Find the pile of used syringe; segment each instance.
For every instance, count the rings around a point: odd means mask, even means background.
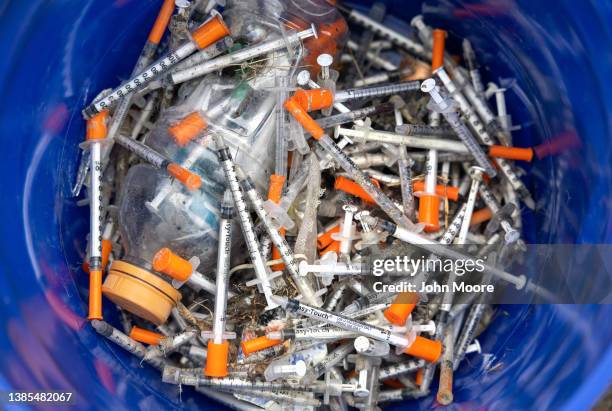
[[[385,7],[375,3],[368,15],[323,1],[236,0],[180,1],[166,0],[130,77],[116,88],[102,91],[84,111],[88,129],[75,194],[86,184],[91,212],[86,269],[90,274],[89,318],[97,332],[159,370],[165,383],[190,386],[236,409],[380,409],[386,402],[427,397],[435,386],[439,404],[453,402],[453,373],[468,354],[481,351],[475,336],[491,322],[493,307],[482,294],[431,291],[442,283],[425,270],[402,271],[397,265],[375,273],[374,256],[397,262],[407,257],[433,263],[443,258],[489,257],[484,272],[521,289],[526,280],[495,267],[494,259],[514,256],[521,247],[519,207],[534,205],[514,161],[531,161],[532,150],[511,147],[511,123],[505,111],[503,88],[482,86],[475,54],[467,40],[463,42],[463,59],[451,58],[445,50],[445,30],[431,30],[418,15],[404,33],[385,26]],[[102,295],[115,304],[104,304],[108,322],[102,318]],[[488,100],[495,96],[497,113],[492,113]],[[443,246],[453,244],[471,245],[459,250]],[[420,285],[416,291],[405,284]]]

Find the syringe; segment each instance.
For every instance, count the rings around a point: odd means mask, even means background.
[[[404,336],[392,333],[390,330],[375,326],[362,322],[325,310],[305,305],[293,299],[289,300],[284,297],[275,296],[273,297],[277,303],[290,312],[298,314],[339,327],[346,330],[354,331],[361,335],[380,341],[383,341],[400,348],[402,352],[419,357],[431,362],[438,361],[442,351],[442,344],[438,341],[433,341],[416,335],[413,331]]]
[[[414,218],[415,210],[412,181],[412,168],[414,165],[414,160],[408,157],[406,146],[402,144],[399,148],[399,156],[397,164],[399,173],[402,199],[402,210],[405,216],[412,221]],[[390,98],[390,102],[394,105],[394,116],[396,128],[403,125],[403,118],[400,109],[404,107],[406,103],[400,96],[396,95]]]
[[[152,266],[155,271],[163,273],[173,278],[173,286],[177,288],[186,283],[198,290],[204,290],[214,295],[216,289],[215,284],[213,283],[201,273],[196,270],[200,262],[199,258],[194,256],[189,261],[172,252],[169,248],[161,248],[154,256],[152,262]]]
[[[448,98],[444,98],[439,92],[435,84],[435,80],[430,78],[424,81],[421,88],[422,91],[430,94],[433,108],[442,113],[457,135],[461,139],[480,166],[485,169],[488,175],[492,178],[497,175],[496,170],[487,158],[485,153],[475,139],[471,132],[467,127],[460,119],[457,113],[453,109],[452,104]]]
[[[250,216],[237,179],[236,168],[228,148],[220,135],[215,135],[214,137],[217,145],[219,161],[220,161],[230,190],[234,201],[235,208],[238,214],[240,223],[251,260],[254,266],[254,270],[267,303],[267,310],[278,307],[278,304],[272,299],[273,295],[270,280],[271,275],[270,270],[263,260],[260,250],[259,243],[255,235],[252,221]]]
[[[179,84],[184,82],[227,67],[241,63],[247,60],[289,47],[305,39],[315,36],[317,35],[314,25],[305,30],[275,39],[266,41],[234,52],[229,54],[180,71],[177,71],[170,74],[170,80],[172,84]]]
[[[381,69],[388,71],[394,71],[398,69],[398,66],[392,62],[369,50],[366,54],[367,59],[369,60],[372,65]],[[350,50],[355,51],[359,49],[359,45],[354,41],[349,39],[347,42],[347,48]],[[343,55],[342,57],[346,56],[348,57],[347,61],[353,61],[353,57],[348,55]],[[345,60],[343,57],[342,59],[343,63]]]
[[[232,221],[234,214],[231,192],[226,190],[223,197],[220,210],[219,235],[217,263],[215,299],[212,332],[202,332],[201,337],[209,339],[207,346],[208,350],[204,374],[209,377],[226,377],[228,373],[227,367],[228,363],[229,345],[227,340],[235,338],[235,333],[225,332],[226,312],[228,294],[231,247]]]
[[[198,175],[175,163],[171,162],[161,155],[149,147],[134,140],[118,134],[114,139],[122,146],[156,168],[161,170],[165,170],[170,176],[175,178],[181,182],[185,187],[192,191],[198,189],[202,183],[201,179]]]
[[[310,340],[322,341],[327,340],[337,340],[349,338],[355,338],[360,335],[352,331],[345,330],[335,327],[322,327],[318,328],[296,328],[290,329],[286,328],[276,331],[271,331],[266,334],[269,339],[279,339],[283,340],[288,339],[292,339],[297,341]]]
[[[101,146],[107,142],[107,125],[108,111],[104,111],[87,120],[86,141],[80,144],[82,149],[90,148],[90,188],[89,192],[90,208],[89,270],[90,281],[89,288],[89,307],[88,320],[102,320],[102,222],[104,217],[102,211],[102,189],[101,185],[102,175]]]
[[[165,0],[150,32],[146,43],[139,56],[130,77],[137,76],[153,59],[161,38],[165,31],[171,16],[174,9],[174,0]],[[108,137],[112,139],[120,129],[132,103],[132,95],[131,95],[120,100],[120,102],[114,112],[108,127]],[[85,180],[85,176],[89,173],[89,162],[87,156],[82,156],[77,175],[78,177],[73,190],[73,195],[77,197]],[[112,140],[110,144],[103,148],[101,157],[104,169],[112,147]]]
[[[172,67],[198,49],[202,49],[210,45],[220,39],[230,34],[229,30],[226,26],[221,16],[217,14],[199,27],[191,33],[191,41],[184,44],[179,47],[173,52],[165,56],[146,68],[139,74],[129,79],[120,86],[104,97],[95,101],[83,110],[83,115],[88,118],[101,111],[110,108],[121,99],[135,92],[144,88],[147,84],[160,75],[166,72]]]
[[[272,224],[268,214],[264,208],[262,199],[256,190],[253,182],[237,166],[236,173],[243,190],[247,195],[255,210],[265,227],[267,232],[273,243],[277,248],[286,268],[297,287],[304,301],[317,306],[323,305],[320,296],[313,290],[311,285],[305,277],[300,275],[298,264],[289,245],[280,233]]]
[[[469,39],[465,38],[462,43],[463,52],[464,58],[466,62],[469,69],[469,73],[471,81],[475,91],[480,95],[483,95],[484,89],[480,74],[479,66],[477,61],[476,56]]]
[[[415,228],[413,223],[407,219],[389,197],[386,196],[354,163],[334,142],[312,118],[308,114],[302,106],[296,101],[294,97],[290,97],[285,103],[285,107],[296,119],[318,142],[332,157],[351,177],[354,181],[358,184],[369,194],[385,213],[399,225],[408,229]]]
[[[321,128],[326,129],[350,122],[355,122],[371,115],[375,115],[385,113],[393,110],[393,105],[389,103],[383,103],[378,105],[366,107],[326,117],[323,117],[316,120]]]
[[[470,125],[482,143],[490,146],[495,143],[487,131],[484,125],[461,91],[457,87],[446,71],[444,67],[440,67],[434,73],[444,86],[453,99],[458,105]],[[496,162],[505,178],[509,181],[512,186],[518,193],[523,202],[530,208],[535,207],[534,202],[529,192],[512,167],[510,163],[502,159],[498,159]]]
[[[339,9],[347,13],[349,20],[359,24],[381,37],[389,40],[393,43],[403,48],[426,61],[430,60],[429,54],[422,45],[412,40],[408,37],[388,27],[353,9],[350,9],[337,5]]]

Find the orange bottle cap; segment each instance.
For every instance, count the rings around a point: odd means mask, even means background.
[[[470,223],[471,226],[476,225],[489,220],[491,219],[493,215],[491,211],[488,207],[485,207],[478,210],[474,211],[471,218]]]
[[[135,326],[133,326],[130,332],[129,337],[139,342],[151,345],[158,345],[161,339],[165,338],[165,336],[161,334],[157,333]]]
[[[272,174],[270,177],[270,182],[268,194],[268,199],[278,204],[280,201],[282,195],[282,191],[284,183],[285,183],[286,177],[281,175]]]
[[[434,29],[433,32],[432,62],[432,71],[433,71],[444,65],[444,55],[445,47],[446,31],[438,29]]]
[[[149,34],[148,39],[149,42],[158,45],[166,29],[174,10],[175,0],[164,0],[164,2]]]
[[[432,363],[438,361],[442,353],[442,345],[441,341],[435,340],[431,340],[420,336],[416,336],[414,342],[408,347],[404,351],[404,353],[417,357],[421,358]]]
[[[358,184],[352,180],[342,176],[336,178],[334,185],[334,189],[340,190],[357,197],[361,199],[367,203],[374,204],[376,203],[369,194]],[[371,178],[372,182],[379,187],[381,187],[377,180]]]
[[[209,377],[222,378],[228,376],[228,361],[229,345],[228,340],[216,345],[212,340],[208,340],[206,363],[204,374]]]
[[[173,125],[168,128],[168,132],[179,146],[184,146],[191,141],[201,132],[207,128],[207,123],[203,117],[201,116],[199,112],[194,112],[189,114]]]
[[[337,224],[329,230],[328,231],[318,235],[317,240],[317,246],[319,250],[323,249],[333,242],[332,234],[339,233],[340,231],[340,224]]]
[[[89,307],[88,320],[102,320],[102,270],[91,270],[90,273],[89,296]]]
[[[171,175],[181,182],[185,187],[191,191],[198,189],[202,183],[201,178],[197,174],[193,173],[186,169],[175,163],[172,163],[167,166],[167,170],[169,173]]]
[[[105,110],[94,115],[89,119],[87,121],[86,140],[97,140],[106,138],[108,132],[106,123],[109,112]]]
[[[333,104],[333,93],[327,89],[314,89],[306,90],[298,88],[292,97],[301,105],[303,109],[309,112],[331,107]]]
[[[255,352],[259,351],[281,344],[282,340],[269,339],[267,336],[262,336],[257,338],[246,341],[241,341],[241,347],[243,352],[245,356],[247,356]]]
[[[494,145],[489,147],[489,155],[493,157],[530,162],[532,161],[534,153],[532,148],[527,148],[509,147],[497,145]]]
[[[429,232],[433,232],[438,231],[440,226],[439,219],[439,214],[440,198],[436,195],[424,195],[420,197],[419,204],[419,209],[418,216],[419,222],[425,224],[424,231]]]
[[[192,38],[199,48],[202,49],[207,47],[223,37],[230,35],[230,31],[224,22],[221,16],[217,14],[198,28],[192,32]]]
[[[457,187],[441,185],[436,185],[436,195],[447,198],[452,201],[457,201],[459,194],[459,188]],[[413,183],[413,192],[423,192],[425,189],[425,181],[417,181]]]
[[[384,312],[384,317],[391,323],[398,326],[404,326],[409,316],[416,306],[419,299],[418,294],[413,292],[402,292],[397,295],[392,303]]]
[[[339,241],[333,241],[332,243],[328,245],[325,249],[320,252],[321,257],[322,256],[330,252],[334,252],[337,254],[339,253],[340,249],[341,242]]]
[[[186,281],[193,274],[193,268],[190,262],[186,260],[174,253],[168,248],[162,248],[153,257],[152,265],[154,270],[166,274],[179,281]]]
[[[291,97],[285,101],[284,106],[287,111],[301,124],[303,128],[307,131],[317,140],[321,138],[325,134],[324,131],[315,120],[310,117],[303,107]]]

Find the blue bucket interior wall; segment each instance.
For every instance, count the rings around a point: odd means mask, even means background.
[[[161,2],[150,0],[53,1],[35,0],[26,2],[5,2],[1,8],[0,40],[4,47],[0,67],[1,123],[3,128],[2,197],[0,208],[5,222],[0,229],[0,307],[4,333],[0,337],[0,390],[48,391],[57,390],[73,392],[80,409],[224,409],[214,401],[196,402],[198,396],[185,389],[180,403],[177,387],[161,383],[159,374],[97,335],[86,322],[86,275],[80,269],[88,227],[87,208],[79,208],[69,194],[78,163],[78,144],[85,134],[80,109],[104,88],[114,86],[130,72]],[[611,240],[609,209],[612,188],[610,172],[611,83],[609,44],[612,13],[602,2],[544,1],[429,1],[423,2],[387,1],[390,25],[401,27],[422,9],[428,23],[449,30],[451,45],[464,35],[471,39],[485,70],[485,80],[499,82],[508,88],[508,106],[514,122],[523,127],[514,134],[518,146],[552,143],[548,147],[566,147],[559,154],[536,161],[526,181],[536,198],[539,210],[524,217],[525,235],[529,242],[552,243],[605,243]],[[472,357],[456,376],[454,409],[490,408],[495,409],[587,409],[610,381],[612,362],[610,320],[612,312],[609,306],[502,306],[492,326],[480,337],[484,352],[494,356],[494,370],[487,369],[486,357]],[[423,410],[432,406],[432,398],[410,404]],[[404,409],[405,404],[391,404],[389,409]],[[113,311],[110,303],[105,301],[105,314]]]

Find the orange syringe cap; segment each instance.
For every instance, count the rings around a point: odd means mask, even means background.
[[[440,226],[439,219],[440,196],[424,194],[419,198],[419,208],[418,217],[419,223],[424,223],[424,231],[429,232],[433,232],[438,231]]]
[[[309,112],[331,107],[333,104],[333,94],[330,90],[321,88],[322,89],[315,89],[305,90],[300,88],[293,94],[293,99],[300,104],[303,109]]]
[[[179,281],[186,281],[193,274],[193,268],[190,262],[186,260],[174,253],[168,248],[162,248],[153,257],[152,265],[154,270],[168,275],[173,278]]]
[[[200,113],[196,111],[189,114],[179,121],[168,128],[168,132],[179,146],[184,146],[195,138],[200,133],[207,128],[207,123]]]
[[[438,196],[447,198],[452,201],[457,201],[459,196],[459,188],[457,187],[441,185],[436,185],[435,191]],[[425,190],[425,181],[417,181],[413,183],[413,192],[421,192]]]
[[[323,129],[319,125],[293,97],[285,100],[284,107],[301,125],[307,131],[317,140],[321,138],[325,134]]]
[[[101,239],[101,263],[102,271],[105,271],[105,269],[108,264],[112,250],[112,242],[107,239]],[[86,260],[81,267],[84,271],[89,273],[89,264]]]
[[[230,30],[225,24],[221,16],[218,14],[209,20],[192,32],[191,36],[195,44],[201,49],[205,48],[226,36],[230,35]]]
[[[493,215],[491,211],[488,207],[485,207],[480,209],[473,212],[472,215],[470,222],[470,226],[473,226],[489,220],[491,219]]]
[[[446,31],[439,29],[435,29],[433,32],[432,62],[432,72],[439,68],[443,66],[444,62],[445,41],[446,37]]]
[[[534,152],[532,148],[525,148],[511,147],[496,145],[494,145],[489,147],[489,155],[493,157],[500,158],[530,162],[533,160]]]
[[[418,303],[419,298],[417,293],[413,292],[402,292],[397,295],[391,305],[383,313],[385,318],[391,323],[398,326],[404,326],[408,318]]]
[[[357,197],[366,202],[366,203],[375,204],[375,202],[371,196],[358,184],[352,180],[347,178],[343,176],[340,176],[335,179],[334,187],[336,190],[340,190]],[[371,180],[376,186],[381,187],[377,180],[371,178]]]
[[[107,120],[109,113],[106,109],[94,115],[87,120],[86,133],[86,140],[98,140],[106,138],[108,133],[107,126]]]
[[[222,378],[228,376],[228,364],[229,344],[227,340],[219,344],[213,343],[215,342],[209,339],[207,347],[207,354],[204,374],[209,377]]]
[[[171,163],[167,166],[167,170],[169,174],[178,180],[188,189],[192,191],[198,189],[202,184],[201,178],[196,174],[175,163]]]
[[[161,334],[151,331],[135,326],[133,326],[130,332],[129,337],[139,342],[151,345],[159,345],[159,343],[165,336]]]
[[[441,341],[435,340],[431,340],[420,336],[416,336],[414,342],[404,350],[404,353],[420,358],[432,363],[438,361],[442,353],[442,345]]]
[[[286,177],[282,175],[272,174],[270,177],[270,181],[268,193],[268,200],[269,200],[275,203],[279,203],[282,195],[283,186],[286,180]]]
[[[98,269],[90,270],[89,299],[89,303],[88,320],[102,320],[102,271]]]
[[[329,230],[317,236],[317,247],[320,251],[321,250],[325,248],[334,241],[332,237],[333,234],[341,232],[340,231],[340,224],[338,223],[333,227]]]
[[[164,1],[148,37],[148,41],[154,44],[158,44],[161,40],[173,13],[175,4],[175,0],[164,0]]]
[[[321,251],[320,252],[320,256],[322,256],[330,252],[335,252],[337,255],[340,251],[340,247],[341,243],[342,242],[334,240],[325,248]]]
[[[255,352],[259,351],[281,344],[283,340],[271,339],[266,336],[262,336],[257,338],[241,342],[241,347],[245,357]]]

